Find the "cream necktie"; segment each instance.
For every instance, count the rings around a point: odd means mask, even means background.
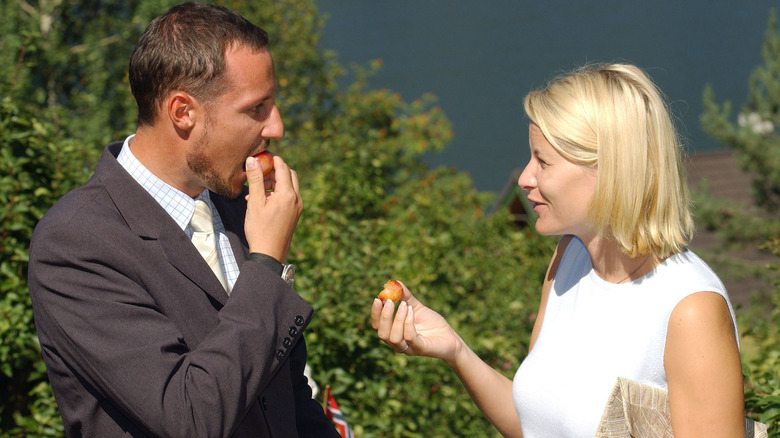
[[[228,294],[231,292],[221,267],[218,254],[215,235],[213,227],[211,211],[207,203],[202,200],[196,200],[194,213],[192,218],[190,224],[194,231],[191,240],[196,248],[207,263],[225,289]]]

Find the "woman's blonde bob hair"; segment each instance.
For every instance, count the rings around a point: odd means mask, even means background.
[[[597,169],[597,184],[588,212],[588,219],[598,234],[615,242],[624,253],[632,257],[649,254],[664,258],[681,251],[691,238],[693,231],[689,194],[681,158],[680,143],[662,94],[645,73],[635,66],[622,64],[587,65],[554,80],[544,88],[530,93],[524,99],[525,111],[532,122],[538,126],[548,142],[564,157],[574,163]]]

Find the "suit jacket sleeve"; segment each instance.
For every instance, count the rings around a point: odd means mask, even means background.
[[[305,340],[302,339],[291,354],[290,357],[296,403],[296,422],[298,432],[301,438],[341,438],[333,424],[324,414],[323,406],[318,402],[312,398],[312,392],[304,373],[307,354]]]

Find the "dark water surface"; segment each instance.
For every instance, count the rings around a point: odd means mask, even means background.
[[[761,50],[770,9],[780,6],[780,2],[767,0],[623,1],[474,1],[434,0],[416,1],[316,0],[320,11],[329,15],[320,45],[338,52],[341,65],[365,64],[376,58],[383,59],[383,68],[369,81],[372,88],[386,88],[400,93],[408,102],[430,91],[453,124],[454,139],[445,151],[425,158],[431,166],[447,165],[470,173],[478,190],[498,192],[507,184],[511,169],[524,166],[528,158],[527,124],[522,107],[522,98],[528,90],[541,86],[555,74],[588,62],[627,61],[644,68],[668,96],[682,132],[688,139],[688,152],[723,148],[701,132],[702,93],[706,84],[712,84],[718,103],[729,99],[737,109],[745,103],[749,73],[762,63]]]

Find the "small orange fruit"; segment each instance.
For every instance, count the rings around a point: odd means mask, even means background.
[[[273,155],[267,150],[253,156],[258,160],[258,161],[264,176],[268,175],[274,168]]]
[[[394,302],[400,300],[403,294],[403,288],[400,282],[393,280],[388,280],[384,286],[383,290],[379,293],[378,298],[382,300],[390,299]]]

